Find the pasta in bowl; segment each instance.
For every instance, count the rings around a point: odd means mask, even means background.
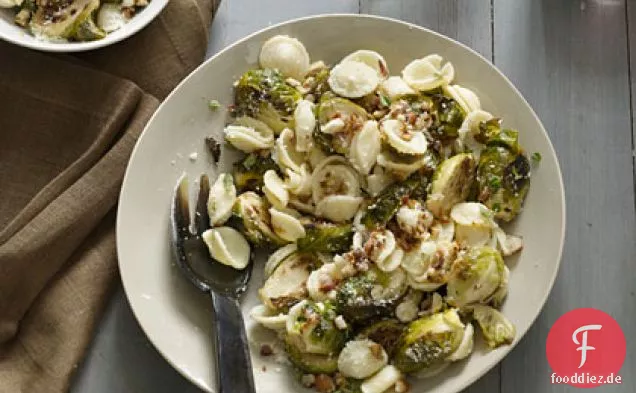
[[[252,358],[254,379],[259,393],[303,392],[302,384],[343,391],[386,386],[388,391],[403,390],[457,393],[481,377],[519,342],[538,315],[554,282],[562,250],[565,206],[558,162],[543,126],[511,83],[487,61],[463,45],[421,27],[385,18],[355,15],[324,15],[291,21],[267,28],[229,46],[192,73],[162,104],[137,142],[124,179],[118,211],[117,244],[122,281],[133,312],[152,343],[174,368],[206,392],[217,392],[208,299],[195,293],[173,265],[168,240],[167,209],[175,182],[185,173],[195,178],[205,171],[211,180],[213,192],[209,240],[218,261],[240,269],[248,252],[254,259],[253,276],[242,303]],[[529,160],[532,186],[518,190],[526,193],[521,214],[504,189],[480,195],[479,188],[497,187],[503,163],[515,177],[523,172],[525,161],[516,151],[527,157],[541,152],[541,163]],[[409,363],[404,353],[428,335],[439,338],[445,335],[450,346],[426,362]],[[285,46],[276,51],[289,59],[302,58],[283,67],[275,55],[261,64],[261,51],[266,43]],[[258,81],[277,82],[274,94],[242,103],[235,99],[240,89],[243,98],[260,97]],[[363,368],[349,367],[370,353],[376,358]],[[348,85],[348,71],[365,70],[351,78],[362,86]],[[335,66],[352,61],[368,66],[345,65],[332,77]],[[499,133],[502,144],[481,138]],[[481,333],[493,318],[502,322]],[[441,84],[431,90],[418,90],[425,84]],[[484,163],[492,161],[495,172],[485,171]],[[502,187],[514,178],[503,173]],[[441,76],[425,74],[433,66]],[[466,183],[473,184],[462,200]],[[463,271],[473,265],[479,273]],[[326,336],[319,340],[323,323]]]
[[[392,75],[382,54],[363,48],[345,56],[334,66],[319,60],[311,63],[308,51],[298,39],[278,34],[262,44],[258,68],[249,69],[234,83],[234,101],[230,107],[230,119],[224,130],[225,142],[244,154],[230,172],[220,174],[209,195],[210,230],[203,236],[214,260],[242,270],[246,265],[252,248],[272,250],[258,294],[262,303],[250,312],[255,321],[277,333],[289,361],[298,372],[300,383],[324,393],[338,391],[370,393],[407,392],[409,377],[428,378],[472,354],[475,334],[481,334],[491,350],[512,343],[517,329],[499,310],[508,292],[510,270],[503,259],[522,250],[523,238],[505,232],[500,225],[519,215],[530,186],[531,162],[518,140],[518,131],[503,127],[502,120],[483,110],[477,93],[454,83],[454,65],[435,53],[412,61],[397,75]]]

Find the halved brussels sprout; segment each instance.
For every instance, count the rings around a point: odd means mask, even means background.
[[[473,317],[479,325],[489,347],[494,348],[506,344],[511,344],[514,340],[516,333],[516,328],[505,316],[494,308],[482,305],[475,305],[472,307],[473,311]]]
[[[394,358],[394,364],[401,372],[410,373],[433,367],[441,363],[458,348],[462,341],[465,327],[455,309],[449,310],[419,319],[410,323],[399,341]]]
[[[234,164],[232,173],[238,192],[251,191],[260,191],[263,185],[263,175],[269,170],[278,170],[278,166],[270,156],[263,157],[258,154],[253,153],[248,155],[240,161]]]
[[[332,303],[328,301],[320,302],[315,302],[311,300],[304,300],[292,307],[289,311],[287,323],[287,343],[294,346],[304,353],[308,353],[326,355],[331,355],[339,353],[347,339],[348,333],[347,329],[339,329],[334,322],[337,316],[335,308]]]
[[[488,246],[470,248],[465,254],[457,258],[453,264],[447,286],[447,298],[448,302],[458,307],[487,301],[498,289],[501,285],[504,279],[505,269],[503,258],[497,250]]]
[[[411,176],[405,181],[392,184],[385,188],[373,201],[366,210],[366,212],[362,220],[362,224],[366,227],[370,229],[378,227],[383,227],[388,223],[398,210],[403,203],[404,199],[415,193],[419,195],[426,192],[425,190],[428,182],[426,178],[416,174]]]
[[[405,325],[394,319],[388,319],[374,323],[360,331],[357,336],[359,338],[367,338],[381,345],[391,358],[400,337],[404,331]]]
[[[317,258],[311,254],[303,254],[295,252],[283,259],[264,282],[263,287],[259,289],[258,293],[262,302],[271,309],[282,311],[307,298],[308,294],[306,286],[306,282],[313,267],[317,262]]]
[[[336,300],[339,310],[346,319],[354,323],[359,322],[376,317],[385,317],[391,314],[408,289],[406,275],[403,270],[397,269],[389,273],[381,271],[375,267],[371,267],[369,270],[357,276],[351,277],[344,282],[337,291]]]
[[[465,200],[469,195],[475,176],[475,161],[472,155],[468,153],[463,153],[451,157],[445,160],[438,166],[432,181],[431,188],[427,198],[427,207],[437,218],[446,218],[454,205]]]
[[[352,243],[353,235],[353,229],[350,223],[337,224],[321,221],[313,221],[305,224],[305,237],[298,239],[297,242],[298,250],[306,252],[320,252],[337,253],[347,251]]]
[[[502,131],[496,139],[490,141],[488,147],[481,153],[477,171],[478,199],[494,212],[496,218],[506,221],[510,221],[520,212],[529,188],[531,167],[528,159],[519,149],[515,133]]]
[[[302,97],[298,90],[286,83],[283,75],[275,69],[253,69],[244,73],[238,81],[235,90],[235,114],[251,116],[263,122],[278,133],[287,128],[293,128],[293,115],[296,104]]]
[[[93,19],[93,13],[99,8],[100,2],[97,0],[82,0],[62,1],[38,2],[30,22],[30,29],[35,36],[42,36],[55,39],[60,38],[65,38],[73,40],[84,41],[102,38],[105,36],[105,32],[97,27]]]
[[[441,94],[433,94],[431,97],[432,101],[431,114],[433,121],[429,131],[434,138],[442,140],[449,140],[457,137],[459,134],[458,132],[462,124],[466,114],[459,104],[454,100]]]
[[[292,364],[304,372],[314,374],[331,374],[337,371],[338,367],[338,358],[337,354],[329,355],[325,355],[305,353],[301,351],[294,345],[294,341],[290,339],[287,334],[285,337],[285,349],[289,359]]]
[[[248,191],[238,196],[233,208],[233,216],[230,220],[229,224],[240,230],[253,245],[258,247],[269,246],[281,246],[287,243],[272,231],[271,224],[271,218],[268,210],[270,207],[266,200],[254,192]]]
[[[368,118],[368,114],[363,108],[344,98],[328,98],[324,97],[317,109],[318,119],[318,125],[313,135],[314,140],[319,148],[329,154],[347,154],[351,141],[356,131],[361,128],[364,123]],[[322,131],[322,127],[335,119],[340,119],[344,123],[342,127],[338,132],[332,133],[326,133]]]

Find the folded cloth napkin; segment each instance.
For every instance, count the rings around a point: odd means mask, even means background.
[[[85,351],[117,275],[114,226],[117,197],[128,159],[137,138],[159,103],[175,85],[204,59],[210,22],[219,0],[171,0],[160,16],[141,32],[123,42],[107,48],[75,56],[42,54],[0,42],[0,393],[60,393],[68,390],[71,378]]]

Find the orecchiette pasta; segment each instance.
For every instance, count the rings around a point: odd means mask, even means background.
[[[409,130],[403,122],[393,119],[389,119],[381,122],[381,129],[387,141],[394,149],[403,154],[416,155],[420,155],[425,153],[427,149],[427,142],[423,133],[416,130]]]
[[[270,329],[275,330],[282,330],[286,329],[286,325],[288,317],[286,314],[270,309],[264,305],[258,305],[253,307],[250,311],[250,316],[257,322],[263,326]]]
[[[312,191],[312,180],[310,171],[307,164],[303,163],[300,167],[300,171],[298,172],[288,169],[286,170],[287,176],[285,180],[285,185],[289,192],[295,195],[302,197],[310,196]]]
[[[269,209],[272,227],[275,233],[283,239],[290,242],[295,242],[296,240],[305,236],[305,230],[298,218],[299,214],[291,209],[280,210],[273,207]]]
[[[362,97],[371,93],[376,89],[380,81],[380,77],[375,69],[364,63],[356,61],[343,61],[334,67],[331,71],[328,81],[329,85],[334,92],[342,97],[353,98],[357,98]]]
[[[474,329],[472,324],[468,323],[465,328],[463,337],[461,342],[457,349],[446,359],[452,361],[458,361],[463,359],[469,356],[472,352],[474,344],[474,338],[473,340],[474,333]]]
[[[443,88],[445,93],[452,97],[456,101],[457,101],[462,108],[467,113],[474,111],[480,110],[481,108],[480,100],[474,92],[464,87],[457,85],[445,85]]]
[[[387,364],[388,358],[387,354],[381,345],[370,340],[354,340],[348,342],[341,352],[338,358],[338,369],[343,376],[358,379],[364,379],[374,374],[381,369]]]
[[[383,81],[380,87],[383,93],[387,95],[389,99],[394,100],[403,97],[417,94],[417,92],[408,85],[401,77],[397,76],[392,76],[387,79]]]
[[[361,385],[361,393],[383,393],[396,384],[400,380],[402,376],[399,370],[395,367],[391,365],[387,365],[372,377],[364,381]]]
[[[374,51],[368,50],[359,50],[350,54],[341,60],[342,62],[353,61],[360,62],[365,64],[372,68],[376,71],[380,78],[384,79],[388,76],[389,72],[387,64],[384,58],[378,53]]]
[[[309,69],[310,63],[310,58],[303,44],[297,39],[282,35],[271,38],[263,44],[259,58],[260,65],[264,68],[268,68],[277,69],[286,76],[301,80]]]
[[[270,148],[274,145],[274,132],[264,123],[252,118],[246,117],[242,117],[235,120],[234,124],[228,125],[224,131],[226,140],[236,148],[247,153]]]
[[[280,248],[270,255],[265,265],[264,272],[265,277],[269,277],[279,264],[286,258],[297,251],[297,247],[295,243],[291,243]]]
[[[426,166],[430,165],[430,159],[427,155],[422,156],[418,155],[401,155],[389,149],[385,149],[377,156],[377,164],[383,167],[388,171],[389,171],[397,176],[406,177],[412,173]]]
[[[314,115],[314,105],[312,102],[305,100],[301,100],[297,105],[294,114],[294,120],[296,143],[296,150],[300,152],[307,152],[311,151],[313,144],[312,134],[316,125],[316,119]]]
[[[381,264],[390,257],[396,248],[396,240],[393,233],[387,229],[382,230],[378,230],[371,232],[368,239],[365,243],[364,247],[369,259],[377,264]]]
[[[217,179],[211,188],[208,200],[208,213],[210,220],[210,225],[214,227],[224,224],[230,217],[232,212],[232,208],[237,198],[236,189],[231,175],[223,173]]]
[[[264,181],[263,191],[269,202],[274,206],[278,208],[284,208],[287,204],[289,200],[289,193],[283,181],[274,170],[267,170],[263,176],[263,183]]]
[[[407,84],[414,89],[420,91],[428,91],[449,83],[454,79],[454,68],[450,62],[447,63],[442,66],[442,57],[436,54],[432,54],[422,59],[414,60],[406,66],[402,72],[402,77]]]
[[[349,220],[356,214],[363,199],[362,197],[347,195],[328,195],[320,200],[316,206],[315,214],[318,216],[327,218],[335,222],[340,222]]]
[[[375,164],[377,157],[381,150],[381,135],[376,121],[367,121],[363,126],[360,132],[355,135],[352,140],[349,155],[349,159],[353,167],[362,175],[367,175]]]
[[[317,165],[312,176],[312,196],[314,203],[318,204],[325,196],[334,195],[346,195],[356,197],[360,194],[360,184],[357,172],[349,166],[346,160],[341,156],[330,156]]]
[[[297,172],[301,172],[301,166],[305,160],[304,154],[298,151],[294,142],[294,133],[289,129],[284,129],[275,142],[273,158],[282,169],[290,169]]]
[[[366,189],[369,194],[374,197],[378,195],[384,189],[395,182],[395,178],[385,170],[382,166],[376,165],[373,170],[372,174],[367,177],[367,185]]]
[[[241,233],[230,227],[221,227],[209,229],[202,234],[202,237],[209,250],[212,257],[217,261],[221,263],[232,267],[236,269],[243,269],[248,265],[250,257],[250,246]]]

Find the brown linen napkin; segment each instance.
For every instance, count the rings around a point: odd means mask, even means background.
[[[0,393],[58,393],[67,391],[73,372],[82,358],[117,274],[114,229],[116,203],[125,168],[136,139],[159,103],[176,84],[204,59],[207,40],[207,30],[218,4],[216,0],[171,0],[164,12],[144,30],[120,44],[74,57],[43,54],[0,42],[0,207]]]

